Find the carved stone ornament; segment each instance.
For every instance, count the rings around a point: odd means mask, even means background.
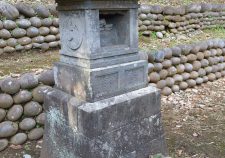
[[[68,25],[70,25],[69,27],[67,42],[68,47],[73,50],[77,50],[81,45],[83,40],[83,36],[79,28],[76,24],[73,24],[72,22]]]

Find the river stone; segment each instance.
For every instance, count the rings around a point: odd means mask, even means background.
[[[171,65],[172,67],[172,63],[171,60],[165,60],[162,62],[163,68],[167,68],[166,69],[170,67]]]
[[[47,35],[45,38],[45,42],[51,42],[56,41],[56,36],[54,35]]]
[[[44,36],[38,36],[33,38],[32,37],[32,42],[35,43],[39,43],[39,44],[43,43],[45,39]],[[39,29],[39,31],[40,31],[40,30]]]
[[[7,139],[0,139],[0,152],[7,148],[7,147],[9,143]]]
[[[190,55],[187,55],[188,62],[192,62],[196,60],[197,60],[197,56],[193,54],[188,54]]]
[[[15,135],[18,130],[18,126],[17,123],[16,123],[9,121],[5,121],[1,123],[0,124],[0,138],[4,138],[9,137]]]
[[[216,79],[216,75],[212,73],[211,73],[207,75],[208,77],[209,82],[210,81],[214,81]]]
[[[179,84],[179,88],[182,90],[184,90],[188,88],[188,84],[186,82],[182,82]]]
[[[37,116],[42,111],[42,107],[39,103],[34,101],[29,101],[31,102],[26,103],[24,107],[24,115],[29,116]]]
[[[162,33],[160,32],[156,32],[156,36],[160,39],[162,39],[164,37]]]
[[[0,48],[0,54],[1,56],[4,52],[4,49]]]
[[[196,84],[199,85],[203,83],[203,78],[200,78],[200,77],[196,79]]]
[[[1,122],[5,119],[6,113],[6,111],[5,110],[0,108],[0,122]],[[1,101],[0,100],[0,102],[1,102]]]
[[[29,20],[25,19],[20,19],[16,20],[16,23],[19,28],[21,28],[25,29],[31,26],[31,22]]]
[[[205,69],[202,68],[198,70],[198,73],[200,77],[202,77],[206,75],[206,73]]]
[[[154,68],[154,65],[152,63],[148,63],[148,73],[149,73],[153,72]]]
[[[166,6],[165,8],[164,6],[163,13],[165,15],[173,15],[174,13],[174,8],[170,6]]]
[[[203,67],[207,67],[209,65],[209,61],[206,59],[202,59],[201,62],[201,66]]]
[[[162,94],[163,95],[168,96],[172,94],[172,92],[171,88],[167,87],[164,87],[161,92]]]
[[[194,71],[193,70],[190,74],[190,79],[194,79],[198,78],[199,75],[198,72]]]
[[[172,90],[175,94],[175,92],[179,92],[180,91],[180,87],[178,85],[174,85],[172,86]]]
[[[190,73],[185,72],[181,74],[184,81],[189,79],[190,77]]]
[[[28,73],[24,74],[20,77],[19,82],[21,86],[22,89],[31,89],[37,86],[38,86],[38,78],[34,75],[31,73]]]
[[[151,72],[149,76],[150,78],[150,82],[157,83],[160,79],[160,77],[158,73],[154,72],[152,72],[152,74]]]
[[[54,79],[54,74],[53,70],[48,70],[46,71],[41,73],[38,78],[39,82],[43,83],[45,85],[53,86],[55,84]]]
[[[32,47],[35,48],[41,48],[41,44],[39,43],[32,43]]]
[[[223,78],[225,75],[225,71],[222,71],[221,74]]]
[[[170,76],[172,76],[176,74],[177,72],[177,71],[176,67],[173,66],[167,69],[169,77]]]
[[[17,79],[15,79],[10,77],[5,79],[2,81],[1,87],[2,91],[9,94],[13,94],[17,93],[20,89],[20,85]]]
[[[201,5],[199,4],[190,4],[188,5],[187,5],[185,9],[186,9],[186,13],[199,13],[201,10]]]
[[[22,14],[27,17],[31,17],[35,16],[35,12],[33,8],[29,5],[24,3],[19,2],[19,4],[18,2],[15,6],[21,14]]]
[[[182,55],[181,54],[180,60],[181,58],[181,63],[184,64],[186,63],[188,59],[187,58],[186,56]]]
[[[18,39],[18,43],[23,46],[26,45],[30,44],[32,42],[31,38],[27,37],[23,37]]]
[[[163,67],[161,63],[154,63],[154,71],[158,71],[157,72],[161,71]]]
[[[185,65],[185,71],[187,72],[191,72],[193,69],[193,65],[189,63],[185,63],[184,67]]]
[[[24,48],[26,50],[31,50],[33,46],[32,42],[31,44],[25,45]]]
[[[55,35],[59,33],[59,29],[53,26],[51,26],[50,29],[50,34],[51,34]]]
[[[173,76],[175,83],[183,81],[183,79],[182,75],[176,74]]]
[[[53,18],[53,22],[52,20],[53,26],[58,27],[59,27],[59,18]]]
[[[182,64],[180,64],[176,66],[177,72],[179,74],[184,72],[185,68],[186,67]]]
[[[162,62],[163,61],[165,56],[164,51],[160,50],[158,51],[155,53],[154,54],[156,63],[157,62]]]
[[[42,26],[50,27],[51,26],[53,21],[52,20],[51,18],[44,18],[46,19],[42,19]]]
[[[166,59],[170,59],[172,56],[172,50],[169,48],[164,48],[163,51],[164,51],[164,55]]]
[[[189,88],[192,88],[196,86],[196,81],[192,79],[190,79],[186,81],[188,85]]]
[[[28,134],[28,139],[31,140],[37,140],[41,138],[42,138],[44,132],[43,128],[34,128],[36,129],[32,129]]]
[[[3,50],[4,53],[11,53],[15,52],[15,48],[14,47],[6,46]]]
[[[175,57],[171,58],[171,60],[173,65],[177,65],[180,64],[180,60],[181,61],[179,57]]]
[[[7,46],[7,42],[5,40],[1,39],[0,40],[0,48],[3,48]]]
[[[40,27],[39,30],[40,35],[45,36],[49,34],[50,33],[50,29],[47,27]]]
[[[59,46],[59,42],[57,41],[53,42],[50,42],[49,45],[50,48],[54,48]]]
[[[21,130],[28,131],[32,129],[36,126],[36,121],[32,118],[25,118],[19,123],[19,127]]]
[[[205,67],[205,70],[207,74],[211,73],[213,69],[212,68],[211,66],[207,66],[209,67]]]
[[[39,17],[44,18],[46,18],[50,16],[50,12],[49,12],[48,8],[44,7],[46,6],[39,4],[35,6],[34,9]]]
[[[17,26],[15,22],[11,20],[5,20],[4,22],[3,20],[3,25],[5,29],[10,30],[12,30],[16,28]]]
[[[42,43],[41,47],[42,51],[46,51],[50,49],[48,48],[50,48],[48,43]]]
[[[201,62],[199,61],[195,61],[191,64],[193,65],[193,69],[194,71],[198,71],[201,67]]]
[[[27,135],[24,133],[17,133],[17,134],[10,138],[10,144],[17,145],[21,145],[25,143],[27,139]]]
[[[157,82],[157,88],[162,89],[165,87],[166,87],[166,81],[165,80],[161,80]]]
[[[216,79],[218,79],[222,77],[222,74],[219,72],[217,72],[215,73]]]
[[[26,90],[22,90],[13,97],[14,103],[18,104],[25,103],[31,100],[32,98],[32,93]]]
[[[23,112],[23,107],[20,105],[15,105],[11,107],[7,113],[7,119],[11,121],[16,121],[22,116]]]
[[[168,71],[164,69],[159,72],[160,78],[161,79],[165,79],[168,75]]]
[[[42,23],[40,18],[36,17],[31,17],[33,18],[30,18],[31,25],[38,28],[42,26]]]
[[[39,35],[39,29],[38,29],[35,27],[29,27],[27,30],[27,36],[33,38],[31,37],[35,37]]]
[[[4,39],[8,39],[11,38],[11,34],[7,29],[4,29],[0,30],[0,38]]]
[[[11,33],[13,37],[18,38],[24,37],[26,34],[27,33],[25,29],[19,28],[15,28]]]
[[[45,113],[42,113],[40,114],[36,117],[36,122],[41,125],[44,125],[45,121],[45,116],[46,118]]]
[[[195,55],[197,55],[197,59],[200,60],[204,59],[204,53],[203,52],[199,52]]]
[[[12,5],[3,1],[0,1],[0,14],[7,19],[13,20],[19,17],[19,13],[17,9]]]
[[[178,47],[174,47],[170,49],[172,49],[172,52],[173,56],[178,57],[182,56],[181,55],[181,49]]]
[[[7,40],[7,45],[11,47],[15,47],[17,44],[17,39],[13,38],[11,38]]]
[[[173,78],[171,77],[167,77],[166,79],[166,83],[168,87],[172,87],[173,86],[175,82]]]

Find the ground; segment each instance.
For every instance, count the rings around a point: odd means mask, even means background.
[[[224,97],[225,87],[220,85],[225,85],[225,78],[212,82],[209,82],[193,89],[189,89],[172,95],[168,97],[162,96],[162,113],[163,119],[164,129],[166,133],[166,140],[169,151],[170,156],[173,158],[224,158],[225,152],[225,107],[225,99]],[[37,142],[29,142],[22,146],[16,146],[11,147],[4,151],[0,153],[0,158],[16,158],[21,157],[26,154],[30,155],[34,158],[38,158],[40,154],[42,141]]]

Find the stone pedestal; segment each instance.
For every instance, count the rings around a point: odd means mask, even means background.
[[[45,126],[44,145],[40,158],[146,158],[151,154],[155,154],[159,153],[166,154],[166,149],[164,139],[164,134],[161,123],[160,106],[160,94],[158,90],[151,87],[147,87],[147,62],[140,59],[138,52],[137,11],[138,6],[136,0],[128,0],[124,1],[114,0],[99,1],[95,0],[90,1],[88,0],[57,0],[60,20],[61,43],[62,47],[60,61],[54,65],[54,75],[56,86],[54,91],[48,93],[45,99],[44,107],[47,115]]]

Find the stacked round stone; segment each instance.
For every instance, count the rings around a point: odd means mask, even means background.
[[[206,82],[215,80],[225,76],[225,40],[221,39],[215,39],[189,45],[182,45],[176,46],[172,48],[166,48],[162,50],[155,52],[149,52],[148,57],[149,65],[148,63],[149,77],[149,81],[151,86],[155,86],[162,90],[162,95],[169,95],[174,92],[178,92],[180,90],[184,90],[188,88],[191,88]]]
[[[47,70],[39,75],[35,75],[30,73],[23,74],[21,77],[17,78],[8,77],[0,81],[0,151],[4,150],[9,144],[20,145],[24,143],[28,140],[36,140],[40,139],[43,135],[43,128],[45,119],[45,115],[43,111],[43,103],[45,94],[51,91],[53,84],[54,86],[53,71],[51,70]]]
[[[221,27],[225,27],[225,4],[209,4],[203,3],[201,4],[192,4],[184,6],[177,7],[167,6],[164,7],[157,5],[152,6],[148,5],[141,5],[139,12],[139,31],[143,32],[144,35],[150,35],[152,31],[159,32],[159,31],[165,34],[165,30],[166,31],[176,34],[186,34],[193,31],[201,29],[210,28],[221,26]]]
[[[5,53],[11,53],[17,51],[27,51],[33,48],[43,49],[43,51],[60,46],[59,26],[59,23],[55,6],[36,5],[32,7],[30,5],[19,3],[14,6],[5,2],[0,2],[0,13],[2,16],[0,22],[0,54]]]

